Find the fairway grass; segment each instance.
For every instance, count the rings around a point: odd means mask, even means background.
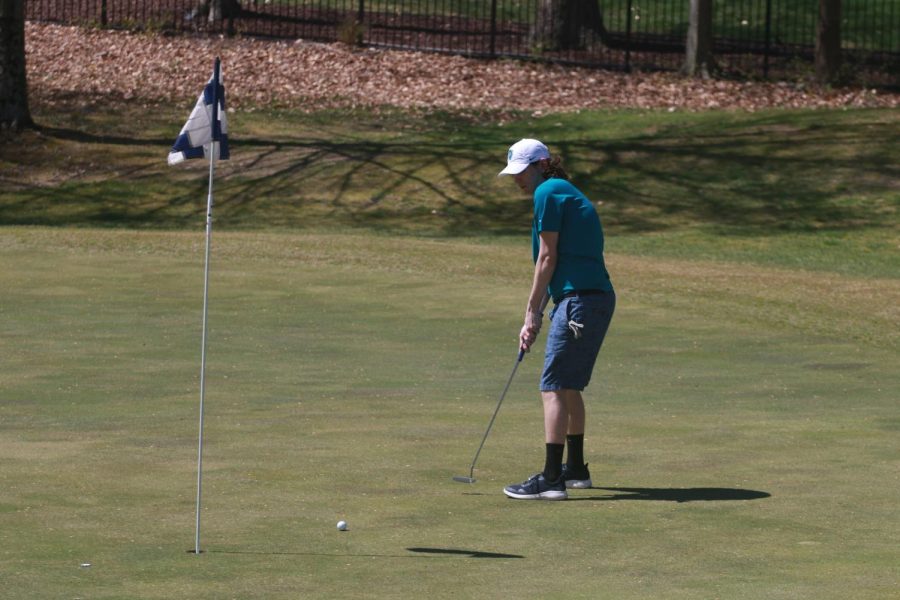
[[[543,351],[526,356],[480,458],[473,486],[452,482],[467,469],[510,369],[531,269],[526,227],[514,238],[387,236],[369,228],[341,233],[218,231],[213,236],[202,544],[203,555],[188,554],[193,547],[203,255],[202,218],[182,232],[11,227],[0,228],[0,345],[5,367],[0,384],[0,538],[3,542],[0,582],[18,598],[497,598],[509,596],[591,598],[890,598],[900,590],[897,418],[900,280],[875,267],[854,276],[820,263],[809,269],[786,260],[755,262],[710,241],[708,255],[668,256],[611,235],[609,262],[620,303],[588,393],[589,426],[586,450],[596,488],[572,492],[567,503],[518,502],[506,499],[500,489],[535,472],[543,461],[540,407],[536,387]],[[891,264],[879,249],[874,264]]]

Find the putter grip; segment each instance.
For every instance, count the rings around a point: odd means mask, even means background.
[[[520,350],[518,354],[518,357],[517,361],[520,362],[523,360],[525,354],[525,350],[521,349]]]

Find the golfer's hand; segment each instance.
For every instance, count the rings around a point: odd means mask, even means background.
[[[524,324],[520,332],[520,349],[528,351],[535,341],[540,331],[542,324],[542,316],[538,313],[533,313],[529,311],[526,315]]]
[[[520,349],[527,352],[530,350],[530,346],[533,344],[536,339],[536,335],[531,332],[527,327],[528,326],[523,325],[519,335],[520,345]]]

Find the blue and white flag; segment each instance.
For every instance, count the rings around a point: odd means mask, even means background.
[[[175,165],[187,159],[200,158],[209,158],[211,151],[214,159],[229,159],[227,124],[225,109],[225,94],[220,75],[220,60],[216,58],[213,75],[200,96],[188,120],[182,129],[168,156],[168,165]]]

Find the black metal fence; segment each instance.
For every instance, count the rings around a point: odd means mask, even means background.
[[[615,69],[672,70],[682,66],[688,22],[688,0],[176,0],[26,0],[26,18],[33,20],[133,29],[238,33],[244,35],[334,41],[373,46],[455,53],[474,57],[534,59]],[[725,72],[754,77],[793,77],[811,69],[819,0],[714,0],[714,49],[717,65]],[[866,84],[900,86],[900,0],[842,0],[842,53],[848,72],[863,73]]]

